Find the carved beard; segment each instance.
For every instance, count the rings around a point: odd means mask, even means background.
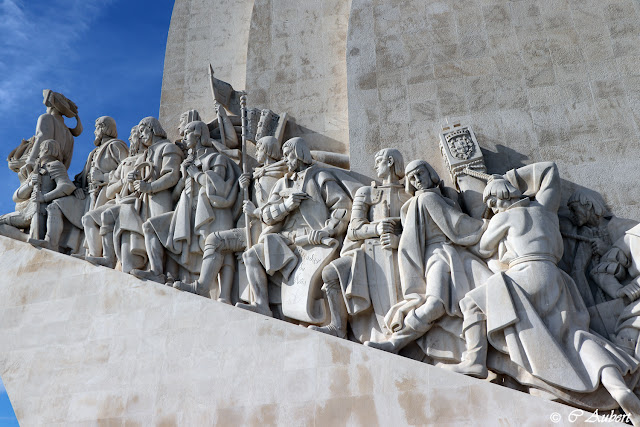
[[[101,142],[102,144],[103,135],[104,137],[103,133],[101,133],[98,135],[99,136],[95,138],[94,143],[95,146],[100,146]]]

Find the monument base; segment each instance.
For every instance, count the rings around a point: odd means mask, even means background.
[[[213,301],[46,250],[0,236],[0,373],[21,426],[59,423],[66,426],[98,421],[113,425],[383,425],[450,424],[471,425],[548,425],[554,422],[586,422],[589,414],[579,416],[580,410],[367,347]]]

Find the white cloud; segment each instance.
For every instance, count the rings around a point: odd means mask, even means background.
[[[74,56],[74,44],[79,42],[83,34],[89,30],[101,11],[110,5],[113,0],[0,0],[0,50],[2,54],[0,61],[0,97],[3,101],[0,105],[0,115],[14,110],[24,93],[31,90],[42,90],[46,81],[50,81],[52,76],[63,76],[67,69],[69,62]]]

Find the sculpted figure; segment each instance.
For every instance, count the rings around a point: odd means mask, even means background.
[[[381,337],[384,329],[384,316],[392,305],[396,304],[401,298],[397,259],[397,249],[400,232],[400,209],[410,196],[399,182],[404,176],[404,163],[401,153],[395,149],[386,148],[375,154],[376,174],[383,184],[361,187],[356,193],[346,236],[341,253],[341,257],[333,261],[323,269],[322,276],[331,314],[331,322],[325,326],[309,326],[315,330],[343,338],[346,338],[348,320],[354,337],[360,342],[365,342],[373,336]]]
[[[129,154],[109,176],[109,182],[105,192],[106,197],[109,201],[103,205],[87,212],[82,218],[87,248],[87,256],[78,256],[98,265],[114,268],[117,261],[113,232],[123,204],[139,203],[138,195],[135,191],[132,182],[127,178],[132,171],[136,177],[140,176],[139,166],[144,166],[140,161],[142,156],[139,152],[140,145],[139,140],[140,136],[138,126],[131,128]],[[142,268],[146,262],[146,253],[143,240],[140,238],[136,246],[134,242],[134,247],[138,247],[137,255],[143,258],[142,265],[134,264]],[[128,264],[122,265],[122,270],[128,273],[133,267]],[[130,246],[129,251],[133,250]]]
[[[211,232],[231,229],[234,225],[239,211],[238,184],[239,168],[230,159],[213,148],[210,141],[208,128],[204,122],[196,121],[187,125],[184,134],[184,142],[190,153],[179,168],[182,178],[177,187],[182,189],[179,201],[174,211],[152,217],[144,223],[143,227],[150,267],[149,271],[134,269],[131,273],[138,277],[164,283],[166,279],[163,256],[167,255],[180,266],[180,271],[173,273],[189,282],[199,275],[206,238]]]
[[[238,224],[238,228],[216,231],[208,235],[205,241],[202,265],[200,276],[197,280],[191,283],[178,281],[173,284],[175,288],[207,296],[210,290],[214,288],[214,284],[220,274],[218,300],[226,303],[231,304],[231,292],[235,263],[233,253],[245,251],[247,244],[244,217],[243,215]],[[279,141],[274,137],[267,135],[256,142],[256,159],[261,166],[256,167],[252,174],[246,173],[242,174],[239,179],[240,189],[246,189],[253,182],[250,201],[245,202],[244,209],[248,215],[258,220],[251,223],[252,241],[257,241],[264,225],[260,217],[262,208],[266,203],[273,187],[278,180],[283,177],[287,169],[283,159]]]
[[[587,306],[591,307],[608,299],[594,282],[589,278],[589,271],[600,262],[602,255],[611,248],[612,243],[624,235],[625,231],[633,227],[638,222],[617,218],[610,213],[601,197],[597,193],[583,189],[577,189],[569,198],[567,204],[570,211],[570,222],[560,216],[560,227],[565,243],[563,257],[559,265],[565,272],[569,273],[576,283]]]
[[[404,230],[399,242],[398,253],[403,300],[391,308],[385,319],[392,334],[385,340],[365,342],[365,345],[396,353],[410,343],[424,336],[440,319],[451,322],[462,317],[458,303],[475,284],[491,275],[484,262],[464,249],[479,242],[485,227],[483,220],[473,218],[463,213],[454,201],[442,195],[440,178],[428,163],[418,160],[410,163],[406,169],[407,189],[415,195],[403,208],[402,219]],[[433,350],[425,343],[420,343],[428,356]]]
[[[620,305],[624,307],[619,314],[612,336],[614,342],[627,350],[631,354],[640,359],[640,348],[638,344],[640,331],[640,225],[637,225],[626,232],[602,258],[600,263],[594,267],[591,273],[593,278],[610,299],[620,299]]]
[[[85,213],[103,205],[107,202],[106,189],[110,172],[114,170],[126,156],[128,151],[126,144],[117,138],[117,132],[115,120],[107,116],[96,119],[95,125],[95,139],[94,143],[96,146],[89,155],[82,172],[75,176],[74,183],[77,188],[74,194],[57,200],[47,207],[47,232],[43,241],[34,240],[32,243],[57,251],[61,248],[60,241],[66,226],[67,232],[78,236],[83,229],[82,218]],[[63,245],[73,250],[77,245],[66,243]],[[76,228],[69,232],[68,228]]]
[[[530,387],[544,390],[567,402],[588,408],[611,409],[619,404],[637,425],[640,420],[640,399],[630,390],[635,384],[626,384],[624,376],[638,370],[638,362],[608,341],[589,332],[589,313],[572,278],[556,266],[564,250],[557,213],[560,203],[560,180],[556,164],[548,162],[534,164],[510,171],[505,176],[489,181],[482,197],[495,213],[479,243],[478,250],[485,258],[496,254],[506,269],[493,275],[483,284],[470,291],[460,304],[464,317],[464,333],[467,349],[460,364],[448,366],[454,371],[482,378],[487,377],[487,351],[489,342],[494,350],[489,360],[492,369],[507,375]]]
[[[294,138],[287,141],[283,146],[284,159],[288,169],[287,175],[277,181],[266,204],[259,212],[263,222],[268,226],[263,231],[258,243],[243,253],[252,300],[249,304],[237,303],[236,306],[270,316],[272,312],[269,307],[268,278],[278,273],[286,281],[300,261],[295,253],[296,242],[301,243],[303,239],[312,245],[320,245],[325,238],[341,236],[346,230],[352,201],[350,196],[329,171],[312,164],[311,152],[303,138]]]
[[[67,170],[70,165],[73,152],[74,138],[80,135],[82,131],[82,125],[79,118],[77,106],[63,95],[59,93],[44,89],[43,94],[44,99],[43,104],[47,107],[46,112],[39,117],[37,123],[33,146],[31,153],[23,167],[25,170],[25,174],[30,173],[34,168],[37,162],[37,157],[40,152],[40,145],[43,141],[51,139],[56,140],[59,146],[60,154],[60,160],[64,165]],[[65,125],[63,116],[70,118],[76,118],[77,126],[72,130]]]
[[[147,249],[144,243],[143,223],[151,218],[174,210],[173,193],[181,175],[180,166],[184,154],[177,145],[166,139],[166,133],[157,119],[153,117],[147,117],[141,120],[137,128],[139,141],[139,153],[134,159],[130,158],[120,171],[116,171],[114,178],[120,177],[121,190],[117,198],[119,207],[117,211],[108,211],[101,217],[107,232],[113,223],[114,250],[124,272],[131,272],[144,269],[147,262]],[[112,190],[117,190],[118,181],[114,180]]]
[[[180,116],[179,121],[178,131],[180,138],[174,142],[181,148],[186,158],[188,152],[188,148],[184,145],[183,141],[184,137],[184,132],[188,124],[194,121],[201,121],[200,115],[197,110],[194,109],[183,112]]]
[[[35,168],[13,195],[13,199],[16,204],[24,203],[24,209],[16,212],[0,216],[0,234],[26,242],[29,236],[37,238],[44,232],[46,206],[54,200],[71,194],[76,188],[68,177],[66,168],[60,160],[60,153],[59,144],[54,140],[50,139],[41,142],[39,146],[38,162]],[[30,234],[25,234],[24,230]]]

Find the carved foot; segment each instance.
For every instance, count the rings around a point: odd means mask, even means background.
[[[86,260],[85,256],[81,254],[70,254],[71,257],[82,260]]]
[[[323,333],[341,338],[346,338],[346,330],[342,330],[342,329],[332,324],[328,324],[330,325],[323,326],[309,325],[308,328]]]
[[[36,239],[28,238],[28,243],[36,247],[52,250],[51,246],[47,240]]]
[[[189,283],[178,280],[173,282],[172,286],[176,289],[183,291],[192,293],[197,294],[197,282]],[[171,283],[166,283],[169,284]]]
[[[397,354],[400,349],[400,348],[397,347],[393,341],[386,341],[381,343],[370,341],[365,341],[363,345],[374,348],[388,352]]]
[[[140,279],[153,281],[159,283],[164,284],[166,279],[164,274],[156,274],[151,271],[140,270],[138,269],[133,269],[130,274]]]
[[[91,263],[95,265],[102,266],[110,268],[114,268],[115,266],[115,262],[105,257],[104,257],[83,256],[82,258]]]
[[[263,307],[258,305],[243,303],[238,302],[237,304],[236,302],[236,307],[242,308],[246,310],[252,311],[256,313],[262,314],[269,317],[273,317],[273,314],[271,310],[267,307]]]
[[[488,375],[488,371],[485,365],[465,360],[458,364],[441,365],[442,368],[450,371],[470,376],[481,379],[486,379]]]
[[[232,305],[232,303],[230,299],[222,298],[218,298],[217,301],[225,304]]]

